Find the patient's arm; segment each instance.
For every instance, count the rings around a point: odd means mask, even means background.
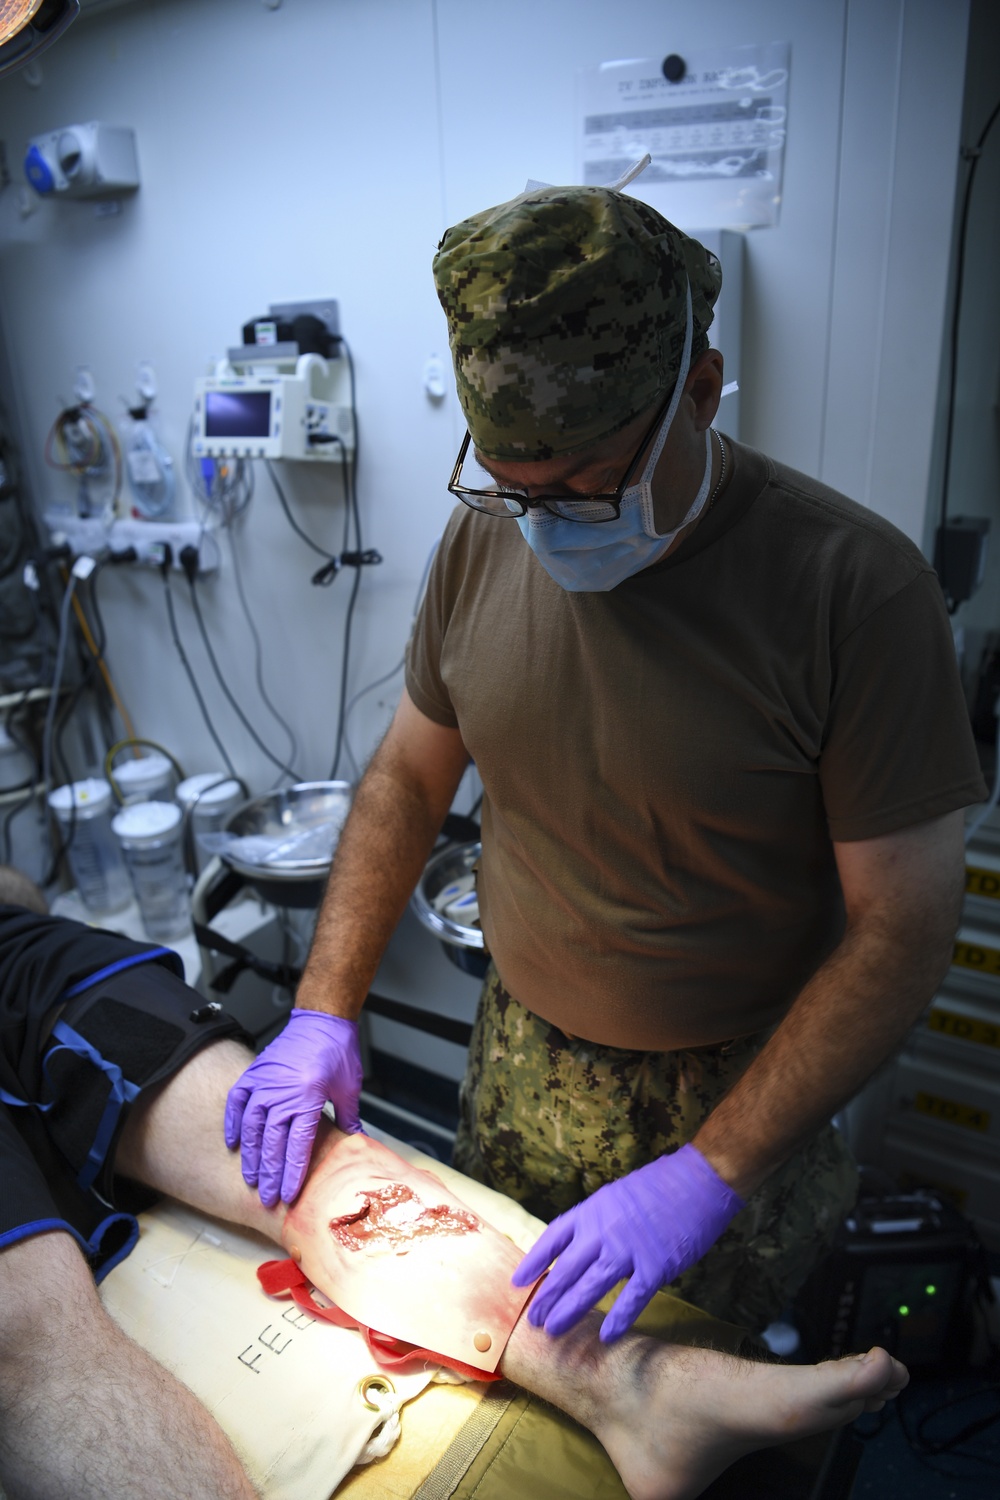
[[[371,1137],[333,1131],[321,1145],[302,1193],[287,1213],[281,1241],[312,1283],[358,1322],[487,1373],[494,1371],[532,1289],[514,1288],[510,1277],[522,1255],[511,1241],[475,1214],[434,1175],[410,1165]]]

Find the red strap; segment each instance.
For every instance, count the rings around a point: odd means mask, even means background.
[[[471,1380],[486,1382],[502,1379],[499,1373],[487,1372],[367,1327],[334,1306],[322,1307],[311,1297],[312,1285],[295,1261],[287,1259],[265,1262],[257,1268],[257,1277],[264,1291],[274,1297],[289,1296],[300,1307],[311,1315],[345,1328],[358,1328],[370,1351],[381,1367],[403,1371],[422,1368],[428,1361],[449,1368]]]

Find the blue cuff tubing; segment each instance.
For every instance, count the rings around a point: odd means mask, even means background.
[[[126,1080],[119,1067],[105,1058],[81,1036],[62,1020],[53,1027],[52,1035],[63,1045],[51,1048],[43,1059],[42,1066],[47,1078],[49,1060],[63,1050],[68,1050],[90,1063],[108,1078],[110,1087],[104,1111],[86,1160],[76,1180],[81,1189],[89,1189],[100,1171],[115,1131],[123,1103],[132,1102],[140,1091],[139,1087]],[[173,957],[173,950],[161,946],[138,954],[130,954],[102,968],[66,989],[60,998],[60,1003],[71,1000],[115,975],[168,955]],[[0,1103],[17,1108],[34,1108],[41,1114],[48,1113],[57,1101],[27,1100],[19,1098],[0,1087]]]
[[[85,1162],[75,1180],[82,1190],[89,1190],[99,1173],[112,1140],[123,1105],[131,1102],[139,1095],[140,1087],[126,1079],[118,1065],[102,1056],[96,1049],[61,1019],[53,1028],[52,1035],[61,1044],[49,1049],[43,1058],[42,1067],[47,1078],[49,1062],[62,1051],[68,1051],[88,1062],[108,1079],[109,1091],[103,1112]],[[54,1099],[47,1102],[22,1100],[0,1088],[0,1102],[17,1107],[33,1107],[44,1115],[58,1102]]]
[[[139,1086],[126,1080],[118,1065],[103,1057],[96,1049],[65,1022],[60,1019],[53,1028],[52,1034],[61,1045],[50,1049],[43,1061],[43,1069],[61,1050],[67,1050],[87,1061],[107,1077],[110,1087],[104,1110],[85,1162],[76,1179],[79,1187],[85,1191],[90,1188],[102,1166],[113,1137],[123,1105],[132,1102],[140,1092]]]
[[[15,1107],[32,1107],[36,1108],[43,1113],[47,1112],[52,1106],[52,1101],[48,1104],[43,1104],[33,1101],[21,1099],[0,1088],[0,1102]]]

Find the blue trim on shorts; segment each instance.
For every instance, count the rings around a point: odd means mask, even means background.
[[[85,1255],[92,1257],[99,1253],[99,1244],[109,1226],[120,1221],[131,1225],[130,1234],[120,1250],[106,1261],[94,1274],[97,1284],[135,1248],[139,1234],[139,1226],[136,1217],[127,1213],[113,1212],[96,1227],[89,1243],[70,1223],[60,1219],[44,1219],[27,1223],[0,1235],[0,1250],[43,1233],[53,1231],[64,1231],[71,1235]]]
[[[137,954],[131,954],[108,965],[70,987],[60,997],[60,1003],[73,999],[95,985],[117,974],[139,965],[167,955],[174,956],[174,950],[163,946]]]

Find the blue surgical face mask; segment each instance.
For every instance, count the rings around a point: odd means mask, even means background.
[[[711,430],[706,431],[706,462],[702,483],[684,519],[667,534],[656,533],[651,481],[679,403],[690,364],[693,324],[690,291],[688,287],[686,335],[681,364],[671,402],[659,428],[640,480],[624,492],[620,515],[613,521],[590,524],[564,520],[540,507],[517,519],[523,536],[552,579],[567,591],[599,592],[611,590],[627,578],[655,563],[666,554],[679,532],[699,516],[709,493],[711,474]]]

